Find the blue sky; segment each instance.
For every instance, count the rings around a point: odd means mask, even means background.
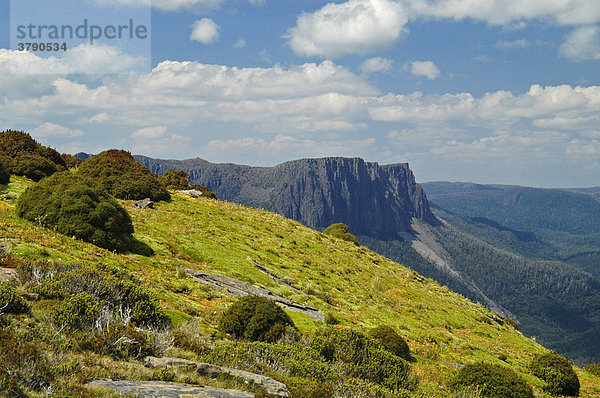
[[[269,165],[301,157],[354,156],[381,163],[410,162],[418,181],[449,180],[551,187],[600,186],[600,3],[596,0],[393,0],[303,1],[265,0],[153,0],[151,10],[151,41],[137,42],[98,40],[94,45],[71,43],[67,53],[24,53],[11,46],[10,2],[0,0],[0,129],[12,128],[28,131],[41,142],[65,152],[95,152],[116,147],[151,156],[167,158],[201,157],[211,161]],[[150,8],[146,0],[89,0],[89,20],[105,21],[134,14],[139,21]],[[65,9],[64,14],[76,24],[85,16]],[[66,0],[51,3],[60,9]]]

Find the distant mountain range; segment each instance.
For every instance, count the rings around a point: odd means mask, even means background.
[[[580,363],[600,361],[600,283],[599,279],[600,202],[593,197],[595,188],[586,193],[564,190],[537,189],[506,185],[436,182],[419,185],[407,164],[383,165],[345,158],[306,159],[288,162],[274,167],[254,167],[231,164],[214,164],[201,159],[175,161],[136,156],[136,160],[160,175],[169,169],[184,170],[190,174],[191,182],[206,186],[222,199],[275,212],[319,230],[337,222],[346,223],[362,244],[429,277],[474,300],[480,302],[500,315],[518,320],[523,332]]]

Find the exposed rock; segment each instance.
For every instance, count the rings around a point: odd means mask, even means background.
[[[203,197],[205,196],[203,192],[195,189],[189,189],[187,190],[181,190],[177,191],[177,193],[190,196],[193,198],[198,198]]]
[[[163,357],[164,358],[146,357],[143,361],[146,366],[151,368],[174,367],[182,366],[195,368],[199,374],[207,377],[214,378],[224,375],[232,376],[247,382],[251,382],[255,384],[263,386],[268,394],[286,398],[290,394],[286,385],[269,377],[235,369],[204,363],[195,362],[179,358]]]
[[[206,284],[216,289],[225,291],[229,294],[236,296],[244,296],[251,295],[265,297],[274,301],[277,305],[290,310],[303,313],[312,317],[312,318],[324,323],[324,316],[320,314],[318,309],[306,306],[295,302],[291,300],[274,294],[268,290],[239,280],[215,274],[188,269],[186,271],[195,281]]]
[[[151,199],[147,198],[144,199],[139,201],[132,204],[132,206],[143,209],[153,209],[154,207],[154,203]]]
[[[100,379],[85,384],[84,387],[106,388],[115,391],[121,395],[125,395],[137,397],[174,398],[253,398],[255,394],[237,390],[229,390],[211,387],[187,384],[156,381],[128,381],[120,380]]]
[[[410,221],[414,218],[433,224],[439,223],[430,208],[424,192],[416,182],[408,164],[402,163],[384,166],[357,158],[339,158],[305,159],[288,162],[272,167],[254,167],[229,164],[213,164],[201,159],[178,161],[157,160],[141,156],[133,157],[156,173],[161,174],[170,169],[180,169],[190,173],[190,181],[206,186],[224,200],[255,207],[261,207],[298,221],[312,228],[322,229],[334,223],[343,223],[349,226],[351,233],[372,236],[397,236],[399,232],[410,231]]]
[[[4,282],[9,281],[14,278],[16,277],[16,270],[11,268],[8,268],[0,267],[0,282]]]

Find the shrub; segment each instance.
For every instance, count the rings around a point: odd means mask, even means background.
[[[138,326],[155,327],[163,327],[167,322],[167,317],[159,305],[157,299],[137,281],[131,279],[128,275],[120,273],[113,274],[89,267],[73,266],[64,267],[48,273],[48,277],[35,287],[34,291],[44,298],[55,299],[67,299],[61,306],[58,311],[68,325],[70,315],[74,313],[82,314],[83,322],[71,324],[73,328],[85,329],[92,326],[90,322],[100,315],[100,310],[110,310],[109,319],[105,319],[102,323],[106,325],[123,321],[125,317]],[[87,303],[81,303],[83,297],[87,297]]]
[[[348,329],[342,329],[324,328],[316,334],[311,343],[311,347],[316,350],[327,360],[333,362],[341,362],[345,364],[349,375],[362,379],[372,381],[393,390],[412,388],[409,376],[410,367],[404,360],[392,354],[385,349],[374,339],[360,332]]]
[[[195,184],[191,184],[191,188],[196,190],[202,192],[203,196],[207,198],[212,199],[218,200],[218,198],[215,193],[214,193],[209,189],[206,187],[199,185]]]
[[[358,246],[359,244],[357,238],[353,235],[347,232],[349,230],[348,226],[342,223],[336,223],[338,224],[333,224],[326,228],[323,232],[325,234],[330,235],[343,240],[351,242]]]
[[[44,227],[53,228],[60,233],[80,239],[110,250],[125,251],[132,248],[134,243],[133,234],[133,225],[130,217],[117,201],[91,181],[68,172],[61,172],[47,178],[35,185],[28,188],[20,197],[17,204],[17,212],[20,217],[40,223]]]
[[[461,369],[454,380],[450,383],[450,387],[456,390],[461,390],[470,387],[476,386],[482,398],[495,398],[499,397],[508,398],[533,398],[534,394],[532,388],[519,376],[512,370],[498,365],[479,363],[475,363],[467,366]]]
[[[0,185],[3,185],[9,183],[10,179],[10,174],[8,173],[0,158]]]
[[[588,372],[596,376],[600,377],[600,363],[596,363],[588,365],[586,368],[585,368]]]
[[[230,334],[233,338],[254,341],[260,341],[275,342],[284,332],[286,326],[294,326],[293,322],[285,312],[273,302],[263,297],[251,296],[247,296],[239,299],[234,303],[225,311],[220,320],[219,328],[222,332]]]
[[[189,179],[189,174],[184,171],[180,170],[167,170],[164,175],[160,176],[159,180],[167,189],[178,190],[184,190],[190,188]]]
[[[82,292],[72,296],[62,302],[54,315],[54,320],[57,325],[65,325],[69,330],[81,329],[79,330],[91,328],[100,314],[101,308],[101,304],[97,297],[86,292]]]
[[[16,291],[8,282],[2,282],[0,285],[0,313],[5,313],[20,314],[29,312],[29,306]]]
[[[131,326],[122,324],[114,324],[109,326],[106,330],[96,331],[90,335],[84,336],[81,345],[82,349],[92,351],[102,355],[108,355],[116,359],[134,358],[135,359],[155,354],[149,345],[146,335],[141,331],[137,330]]]
[[[43,146],[38,143],[27,133],[13,130],[8,130],[0,133],[0,156],[5,167],[10,174],[22,175],[37,181],[58,171],[62,171],[66,169],[66,165],[60,154],[53,149]]]
[[[165,201],[170,200],[170,195],[164,186],[159,182],[158,178],[155,174],[151,173],[149,169],[135,161],[130,153],[122,150],[116,150],[112,149],[101,153],[86,160],[79,166],[78,173],[94,180],[115,197],[130,200],[138,200],[149,198],[153,201]]]
[[[398,335],[392,327],[382,325],[370,330],[369,335],[379,341],[388,351],[397,356],[406,360],[411,360],[410,351],[408,345],[402,337]]]
[[[545,390],[553,395],[558,395],[577,396],[579,393],[580,385],[578,377],[569,361],[555,352],[537,355],[532,361],[529,366],[530,369],[535,376],[543,380],[547,383]]]
[[[75,169],[79,167],[79,166],[83,161],[83,159],[78,158],[69,154],[61,154],[61,157],[65,163],[68,169]]]

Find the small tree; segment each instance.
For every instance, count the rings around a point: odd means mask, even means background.
[[[389,326],[382,325],[370,330],[369,335],[378,341],[389,351],[393,354],[406,360],[410,360],[411,359],[409,346],[403,338],[399,336],[393,328]]]
[[[533,398],[534,394],[532,388],[519,376],[513,370],[500,366],[491,364],[479,363],[475,363],[467,366],[461,369],[456,377],[450,384],[451,388],[458,390],[464,389],[468,387],[477,387],[482,398],[495,398],[499,397],[506,398]]]
[[[60,233],[86,241],[107,249],[121,251],[130,250],[134,242],[132,235],[134,231],[131,219],[127,212],[121,207],[117,201],[93,182],[70,172],[61,172],[49,177],[30,187],[21,195],[17,204],[17,212],[19,216],[28,220],[40,223],[43,227],[54,228]]]
[[[230,307],[225,311],[220,320],[219,329],[237,339],[244,339],[252,341],[259,341],[274,342],[282,335],[285,330],[286,326],[294,326],[293,322],[285,312],[273,302],[263,297],[253,296],[247,296],[239,299]]]
[[[349,228],[348,226],[342,223],[336,223],[338,224],[333,224],[326,228],[322,233],[333,236],[337,238],[351,242],[358,246],[359,243],[356,237],[348,232]]]
[[[175,190],[184,190],[190,188],[189,179],[189,174],[182,170],[167,170],[165,174],[159,177],[159,181],[168,189]]]
[[[530,369],[535,376],[547,382],[547,384],[544,389],[553,395],[577,396],[579,394],[580,384],[578,377],[569,361],[555,352],[537,355],[532,361],[529,366]]]
[[[132,155],[126,151],[115,149],[102,152],[84,161],[79,167],[78,174],[94,180],[107,191],[114,196],[121,199],[134,200],[138,200],[149,198],[154,201],[165,201],[170,200],[170,195],[164,186],[159,182],[158,177],[154,174],[146,167],[135,161]]]
[[[9,183],[10,179],[10,175],[6,169],[5,168],[3,164],[0,159],[0,185],[3,185]]]

